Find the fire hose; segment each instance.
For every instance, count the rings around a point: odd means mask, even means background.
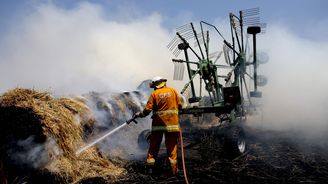
[[[135,116],[130,119],[126,121],[126,122],[119,126],[107,133],[100,137],[94,141],[90,143],[84,147],[81,148],[77,151],[74,153],[77,155],[81,154],[83,152],[99,142],[115,132],[127,125],[133,122],[137,124],[138,122],[136,120],[137,116]],[[184,151],[183,140],[182,131],[181,128],[179,132],[180,134],[181,155],[183,168],[184,176],[186,183],[187,184],[189,184],[186,172],[185,162],[184,157]]]
[[[183,168],[184,176],[186,183],[187,184],[189,184],[186,171],[184,156],[184,149],[183,140],[182,131],[180,127],[180,137],[181,153],[182,164]]]
[[[86,146],[81,148],[77,151],[76,150],[75,154],[78,155],[84,151],[88,149],[99,142],[104,139],[108,136],[112,134],[118,130],[131,123],[132,122],[137,123],[135,124],[139,123],[135,120],[137,117],[132,117],[132,118],[128,120],[124,123],[116,128],[105,134],[99,138],[94,141],[90,143]]]

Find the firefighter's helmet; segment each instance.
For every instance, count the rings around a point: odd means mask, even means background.
[[[164,86],[165,86],[167,79],[165,79],[159,76],[155,76],[157,77],[154,77],[149,85],[151,88],[160,88]]]

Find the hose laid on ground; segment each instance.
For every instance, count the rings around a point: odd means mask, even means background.
[[[186,183],[187,184],[189,184],[186,171],[184,156],[184,151],[183,140],[182,131],[180,127],[180,138],[181,152],[182,161],[184,176]]]

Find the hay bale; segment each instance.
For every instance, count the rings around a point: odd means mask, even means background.
[[[17,171],[18,165],[12,163],[14,153],[22,150],[22,144],[27,155],[30,148],[34,144],[42,147],[41,152],[37,152],[41,158],[36,160],[40,163],[35,165],[25,164],[23,170],[52,173],[54,177],[61,177],[60,181],[66,183],[75,183],[84,178],[96,177],[107,177],[114,178],[124,173],[126,171],[115,166],[109,161],[101,156],[95,148],[91,148],[77,156],[75,151],[84,145],[83,138],[83,126],[88,125],[94,121],[87,106],[82,102],[66,98],[56,99],[49,95],[49,93],[26,89],[17,88],[3,94],[0,98],[0,157],[8,174],[6,175],[14,175],[9,171]],[[42,156],[46,157],[46,161],[40,162]],[[28,148],[26,148],[26,143],[28,139]]]
[[[97,120],[97,123],[89,137],[88,140],[95,140],[101,136],[98,135],[103,135],[121,125],[133,116],[133,114],[143,110],[145,103],[143,100],[143,94],[137,91],[131,91],[133,92],[114,93],[102,92],[104,93],[92,92],[84,95],[88,105],[92,110],[96,116]],[[116,162],[120,162],[121,159],[127,160],[134,159],[144,159],[146,150],[140,150],[137,142],[139,134],[144,130],[150,127],[151,120],[150,117],[144,118],[137,119],[138,124],[132,123],[116,132],[112,135],[100,142],[97,146],[103,155],[110,158]]]

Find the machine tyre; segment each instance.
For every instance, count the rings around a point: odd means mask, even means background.
[[[226,132],[225,137],[224,146],[227,153],[230,158],[234,158],[246,152],[246,140],[244,131],[242,127],[238,126],[233,126],[229,128],[230,129]]]
[[[138,138],[138,145],[139,149],[143,150],[148,149],[150,143],[150,139],[151,131],[150,129],[145,129],[147,130],[143,130],[139,135]]]

